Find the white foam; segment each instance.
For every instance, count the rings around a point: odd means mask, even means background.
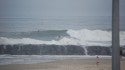
[[[30,64],[39,63],[50,62],[58,60],[71,59],[96,59],[96,55],[94,56],[90,56],[76,55],[0,55],[0,65],[15,64]],[[111,56],[98,56],[102,59],[111,59]]]
[[[13,38],[0,37],[0,44],[49,44],[64,45],[84,45],[89,46],[87,45],[91,46],[95,45],[104,46],[110,46],[111,44],[111,40],[112,36],[111,35],[111,31],[95,30],[82,29],[80,30],[68,30],[67,33],[70,37],[64,37],[60,39],[57,41],[58,40],[45,41],[39,40],[28,38],[13,39]],[[125,45],[125,32],[123,31],[121,31],[120,34],[120,45]]]

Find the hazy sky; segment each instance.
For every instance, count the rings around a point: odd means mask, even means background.
[[[97,25],[99,23],[103,25],[103,23],[106,24],[110,23],[109,24],[109,25],[111,24],[110,21],[111,12],[112,8],[112,0],[0,0],[0,31],[15,31],[25,31],[23,30],[30,31],[40,29],[67,29],[65,28],[69,29],[76,28],[76,29],[81,28],[85,26],[90,26],[88,25],[85,24],[85,21],[89,20],[89,18],[90,18],[91,24],[96,23],[97,21]],[[125,16],[124,11],[125,13],[125,8],[124,10],[125,4],[125,0],[121,0],[120,5],[121,11],[120,11],[122,16]],[[107,22],[105,23],[100,21],[104,21],[107,20]],[[101,20],[100,19],[100,17],[104,17]],[[69,24],[70,26],[65,26]],[[99,19],[98,23],[97,20],[97,19]],[[88,17],[88,16],[92,16],[92,17]],[[94,20],[96,22],[93,22]],[[88,22],[89,24],[90,24],[90,22]],[[42,20],[45,19],[47,20]],[[95,26],[98,27],[100,26]],[[75,18],[75,22],[74,20]],[[91,21],[92,19],[93,21]],[[105,20],[102,20],[103,19]],[[57,26],[54,26],[55,25]],[[77,27],[74,27],[75,26]],[[79,27],[80,26],[82,27]]]

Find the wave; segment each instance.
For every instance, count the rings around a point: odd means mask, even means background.
[[[70,59],[94,59],[98,56],[95,55],[96,56],[88,56],[74,55],[0,55],[0,61],[1,59],[0,65],[16,64],[28,64],[41,63],[50,62],[59,60]],[[101,59],[111,59],[111,56],[99,56]]]
[[[66,32],[67,35],[63,36],[60,35],[62,34],[57,35],[58,34],[55,30],[55,33],[57,33],[56,36],[53,36],[57,38],[58,36],[58,39],[53,39],[48,41],[35,39],[31,38],[27,38],[29,37],[26,38],[25,37],[23,38],[12,38],[4,37],[0,37],[0,44],[48,44],[63,45],[81,45],[92,46],[96,45],[95,46],[99,45],[97,46],[110,46],[111,44],[111,40],[112,36],[111,35],[111,31],[97,30],[91,30],[85,29],[77,30],[73,30],[69,29],[71,30],[67,30],[64,32],[61,34],[65,33]],[[125,31],[121,31],[120,34],[120,45],[125,45]],[[54,34],[50,34],[50,36],[52,35]],[[47,32],[49,33],[52,31]],[[57,31],[60,33],[62,32]]]
[[[42,40],[46,41],[53,40],[57,39],[57,36],[68,36],[67,32],[66,34],[67,30],[42,30],[44,31],[39,30],[38,31],[24,32],[0,32],[0,37],[14,38],[28,38],[35,39]]]

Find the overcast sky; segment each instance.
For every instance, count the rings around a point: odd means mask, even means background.
[[[0,0],[0,30],[3,31],[4,31],[6,27],[6,30],[13,30],[14,26],[18,29],[23,28],[24,24],[20,24],[23,23],[18,21],[10,21],[10,17],[11,19],[19,18],[38,19],[70,19],[75,18],[89,16],[102,16],[106,17],[111,16],[112,4],[112,0]],[[32,21],[32,24],[30,25],[31,22],[26,22],[22,21],[26,24],[27,23],[27,27],[24,27],[25,30],[28,30],[25,28],[30,27],[27,29],[31,30],[30,29],[32,30],[35,29],[35,28],[32,29],[32,26],[33,26],[37,23],[41,24],[39,20],[37,21]],[[121,0],[120,5],[120,14],[123,16],[125,16],[124,11],[125,13],[125,8],[124,10],[125,4],[125,0]],[[42,26],[38,27],[36,25],[36,29],[44,29]],[[63,29],[64,28],[65,30],[65,26],[64,27],[63,25],[59,27]],[[56,28],[54,29],[58,29],[58,27],[52,27],[51,29]],[[8,19],[9,17],[9,21],[4,19]],[[54,23],[54,21],[49,21],[53,23]],[[59,23],[55,23],[55,25]],[[49,23],[45,26],[49,25]],[[67,22],[62,22],[65,23]],[[16,19],[18,20],[20,19]],[[15,23],[17,24],[14,24]],[[49,26],[48,27],[49,29]]]

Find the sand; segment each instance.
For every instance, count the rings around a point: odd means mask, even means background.
[[[64,59],[66,60],[61,60],[50,62],[43,63],[31,64],[14,64],[4,65],[0,65],[0,70],[111,70],[111,60],[109,59],[101,59],[100,58],[99,63],[97,66],[96,61],[98,60],[94,59]],[[125,60],[121,60],[121,70],[125,70]]]

